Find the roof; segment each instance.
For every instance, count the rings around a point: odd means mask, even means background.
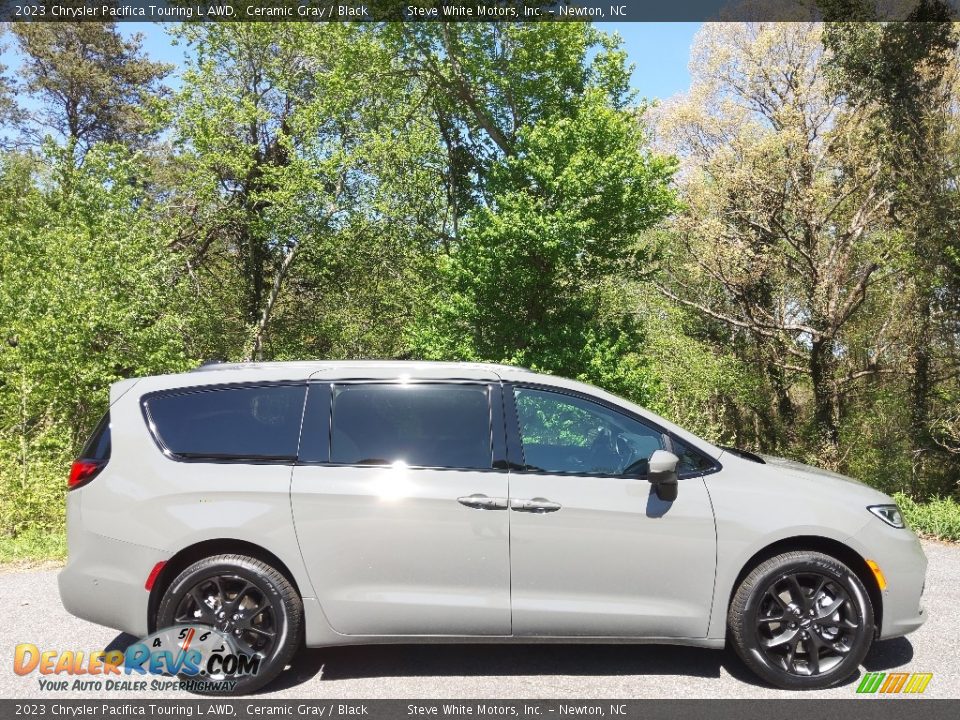
[[[285,369],[312,372],[323,370],[367,369],[376,368],[403,370],[429,369],[434,370],[472,370],[496,372],[510,371],[533,372],[526,368],[504,364],[473,362],[433,361],[411,360],[317,360],[301,361],[292,361],[249,362],[239,363],[212,362],[206,363],[189,372],[235,371],[240,370],[281,370]]]

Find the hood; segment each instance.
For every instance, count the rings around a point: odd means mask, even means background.
[[[759,454],[766,464],[781,470],[797,476],[806,476],[813,475],[851,483],[857,485],[868,487],[865,483],[841,474],[781,457]]]
[[[832,487],[836,489],[845,488],[848,493],[854,488],[858,489],[865,502],[881,504],[894,502],[889,496],[863,482],[841,474],[784,458],[761,455],[767,466],[785,479],[800,480],[826,490]]]

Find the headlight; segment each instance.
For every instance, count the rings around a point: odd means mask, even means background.
[[[905,528],[905,524],[899,508],[894,504],[889,505],[881,505],[869,506],[867,509],[876,516],[892,527],[900,529]]]

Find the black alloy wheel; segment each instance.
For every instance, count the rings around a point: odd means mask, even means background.
[[[828,673],[850,653],[862,631],[863,620],[848,593],[837,581],[819,573],[801,572],[781,576],[768,587],[761,601],[756,620],[757,641],[769,662],[793,674],[806,676]]]
[[[857,669],[870,647],[875,630],[873,609],[866,588],[854,572],[837,559],[815,551],[794,551],[773,557],[754,568],[739,585],[731,603],[728,618],[731,643],[743,662],[762,678],[779,687],[789,689],[814,689],[832,686],[850,677]]]
[[[175,610],[174,624],[197,624],[211,626],[225,635],[231,636],[240,651],[265,658],[269,656],[276,642],[278,631],[277,613],[268,595],[254,584],[235,574],[222,574],[205,578],[189,589]]]
[[[234,695],[250,693],[270,683],[285,669],[303,642],[303,605],[298,592],[284,575],[263,561],[243,555],[219,555],[200,560],[183,570],[164,591],[157,614],[156,627],[161,629],[183,625],[200,625],[210,627],[231,638],[240,654],[259,657],[257,673],[223,677],[236,683],[231,689],[194,689],[197,693]],[[218,676],[205,676],[209,680],[218,680]]]

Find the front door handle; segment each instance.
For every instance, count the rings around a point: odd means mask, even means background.
[[[563,506],[559,503],[553,502],[541,497],[538,497],[526,500],[521,500],[515,499],[511,500],[511,509],[516,511],[540,514],[559,511]]]
[[[506,498],[492,498],[480,493],[468,496],[464,496],[457,498],[459,503],[474,509],[489,510],[495,510],[506,509],[508,505]]]

